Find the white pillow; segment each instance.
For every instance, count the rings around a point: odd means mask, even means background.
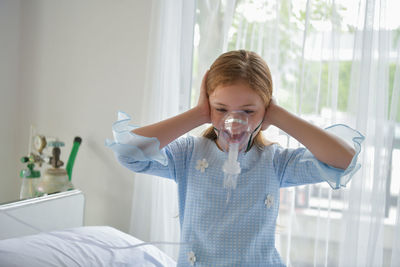
[[[176,262],[156,247],[151,245],[139,246],[140,247],[121,249],[121,248],[143,243],[141,240],[108,226],[90,226],[50,232],[3,240],[0,240],[0,266],[16,266],[21,267],[30,266],[34,267],[57,266],[64,266],[68,267],[79,266],[94,266],[98,267],[105,266],[176,266]],[[119,246],[119,250],[114,248]]]

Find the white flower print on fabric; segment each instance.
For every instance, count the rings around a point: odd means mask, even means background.
[[[201,160],[197,160],[196,170],[198,170],[202,172],[202,173],[205,172],[205,169],[208,168],[209,165],[206,159],[204,158]]]
[[[194,266],[194,265],[196,261],[196,257],[194,252],[192,250],[190,253],[189,251],[188,258],[188,259],[191,265]]]
[[[274,198],[271,194],[267,194],[267,196],[265,200],[265,205],[268,207],[266,208],[271,208],[273,206],[274,202]]]

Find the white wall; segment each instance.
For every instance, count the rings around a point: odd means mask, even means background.
[[[130,215],[133,180],[134,174],[118,164],[112,152],[104,144],[105,139],[112,137],[111,124],[116,118],[116,110],[124,110],[134,116],[134,123],[139,121],[144,83],[151,1],[129,0],[114,1],[110,0],[72,0],[66,1],[36,0],[20,2],[20,38],[18,79],[19,83],[19,94],[17,99],[19,114],[17,131],[20,144],[16,155],[27,153],[29,130],[30,124],[35,124],[40,133],[59,137],[67,144],[62,150],[62,159],[66,164],[74,136],[79,135],[83,140],[73,170],[72,181],[76,187],[84,191],[86,198],[86,214],[85,221],[87,225],[110,225],[128,232]],[[11,178],[16,181],[15,175]]]
[[[17,110],[19,103],[17,100],[18,82],[18,56],[19,34],[19,18],[20,2],[12,0],[0,0],[0,123],[1,127],[0,134],[0,202],[10,201],[18,198],[19,194],[19,173],[18,169],[22,164],[18,163],[19,158],[15,147],[17,143],[16,133],[18,124],[19,124]]]

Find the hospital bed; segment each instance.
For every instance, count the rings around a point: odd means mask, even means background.
[[[0,266],[42,266],[130,266],[175,266],[176,264],[171,258],[152,244],[143,245],[143,241],[109,226],[84,226],[84,213],[85,201],[84,194],[78,189],[36,198],[0,204]]]

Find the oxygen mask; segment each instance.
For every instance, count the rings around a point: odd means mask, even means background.
[[[248,116],[245,112],[239,111],[233,111],[225,115],[221,122],[219,129],[217,129],[219,146],[226,152],[228,152],[228,159],[224,163],[223,167],[224,177],[224,188],[228,189],[227,203],[229,201],[231,190],[236,188],[238,177],[241,171],[240,164],[238,161],[238,153],[246,150],[251,136],[251,131],[248,122]]]
[[[217,129],[218,135],[218,143],[222,150],[228,153],[231,149],[231,147],[238,150],[238,152],[244,151],[247,147],[251,133],[250,128],[248,124],[248,116],[245,112],[241,111],[234,111],[226,114],[221,121],[219,129]]]

